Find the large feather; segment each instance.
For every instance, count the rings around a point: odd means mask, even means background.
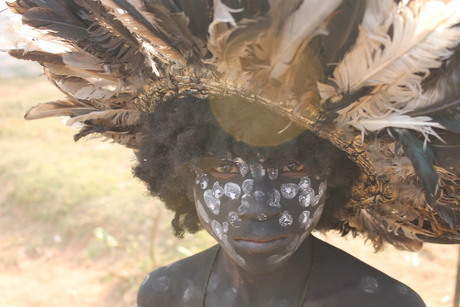
[[[283,75],[293,65],[292,61],[301,44],[308,44],[311,39],[317,35],[327,35],[326,27],[328,18],[337,8],[341,4],[342,0],[330,0],[326,2],[319,0],[304,0],[298,8],[283,22],[279,37],[275,43],[278,47],[271,57],[271,62],[270,77],[276,79]],[[284,4],[287,2],[281,2]]]
[[[323,99],[328,99],[336,87],[336,94],[352,93],[363,87],[370,86],[374,87],[371,96],[359,100],[348,106],[342,106],[340,121],[345,122],[357,122],[362,119],[384,118],[411,108],[410,102],[416,97],[422,95],[421,81],[430,74],[430,69],[440,67],[444,61],[454,53],[452,49],[460,43],[460,27],[456,26],[460,16],[460,1],[454,0],[446,4],[435,1],[428,2],[415,0],[408,3],[400,2],[398,7],[392,0],[377,1],[371,0],[365,14],[363,24],[356,45],[344,58],[335,70],[331,82],[335,86],[322,86]],[[366,130],[365,125],[360,126]]]
[[[449,225],[450,229],[456,232],[460,230],[459,228],[460,224],[460,214],[458,206],[458,204],[443,204],[439,203],[435,205],[435,209],[438,213],[442,220],[443,220]]]
[[[157,57],[166,63],[173,62],[181,64],[185,64],[185,59],[169,42],[165,32],[164,34],[155,22],[155,17],[144,10],[142,2],[139,0],[132,0],[133,5],[129,1],[111,0],[100,0],[105,5],[111,8],[113,12],[124,25],[134,34],[134,33],[148,40],[152,45],[151,55]]]
[[[432,106],[410,113],[411,116],[420,116],[432,118],[433,120],[441,125],[448,130],[456,133],[460,133],[460,96],[458,100],[448,103],[443,104],[439,104]]]
[[[33,107],[24,115],[25,119],[30,120],[40,119],[49,117],[68,116],[72,117],[85,114],[99,110],[93,106],[71,98],[67,98],[69,99],[65,99],[44,103],[40,104]]]
[[[425,191],[426,202],[433,207],[438,197],[438,183],[439,179],[433,165],[434,163],[434,155],[432,151],[428,146],[424,146],[424,142],[419,139],[406,130],[402,129],[395,129],[391,128],[390,132],[398,141],[403,147],[404,151],[411,161],[415,171]]]
[[[344,0],[342,4],[332,16],[327,26],[327,35],[316,36],[312,41],[309,47],[314,50],[321,62],[325,65],[324,69],[325,75],[329,76],[333,71],[335,67],[341,60],[345,53],[352,45],[355,41],[358,34],[358,28],[362,20],[364,14],[365,8],[362,1],[348,0]]]

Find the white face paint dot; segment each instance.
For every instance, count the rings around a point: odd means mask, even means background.
[[[287,199],[291,199],[295,197],[299,189],[298,185],[296,184],[291,183],[281,184],[281,194]]]
[[[282,214],[280,218],[279,217],[279,222],[282,227],[286,227],[292,225],[293,221],[293,217],[292,216],[289,212],[285,210]]]
[[[258,215],[257,218],[258,221],[265,221],[269,218],[268,217],[266,214],[262,213]]]
[[[302,177],[300,180],[299,186],[300,190],[304,191],[305,190],[311,187],[311,181],[309,177]]]
[[[230,223],[233,227],[238,228],[242,225],[241,224],[242,221],[237,213],[233,211],[231,211],[228,216],[228,219]]]
[[[299,198],[299,202],[302,207],[309,207],[312,203],[314,199],[314,191],[312,188],[308,188],[300,193]]]
[[[211,223],[211,225],[213,232],[218,239],[220,240],[222,239],[223,231],[221,224],[215,220],[212,220]]]
[[[326,184],[325,182],[321,182],[318,189],[318,195],[321,197],[325,192],[326,188]]]
[[[247,174],[249,170],[249,168],[246,162],[242,159],[238,157],[232,161],[236,163],[239,169],[241,176],[244,178]]]
[[[270,180],[275,180],[278,176],[278,169],[270,168],[268,169],[267,170],[267,174]]]
[[[310,212],[308,211],[304,211],[300,214],[299,219],[299,227],[302,228],[306,229],[311,225]]]
[[[316,195],[315,197],[314,195],[313,202],[313,206],[316,206],[320,201],[322,196],[320,195]]]
[[[208,223],[210,222],[209,216],[208,215],[204,209],[204,208],[200,200],[198,198],[196,201],[196,206],[198,215],[202,218],[203,222]]]
[[[219,199],[215,197],[213,191],[208,189],[204,192],[203,197],[206,205],[212,213],[216,215],[219,214],[220,210],[220,205],[221,203]]]
[[[252,179],[248,179],[244,181],[243,181],[242,185],[242,189],[244,194],[248,195],[250,194],[252,190],[254,185],[254,181]]]
[[[260,179],[264,177],[265,175],[265,170],[261,164],[257,163],[251,163],[249,167],[251,172],[252,177],[256,179]]]
[[[214,182],[212,190],[213,194],[214,197],[219,199],[220,198],[224,195],[224,189],[218,182]]]
[[[275,189],[273,189],[273,191],[269,193],[268,198],[269,205],[272,207],[276,207],[277,208],[281,207],[280,201],[281,195],[279,191]]]
[[[223,233],[226,233],[224,234],[228,233],[229,227],[229,226],[228,222],[224,221],[222,224],[222,227]]]
[[[201,189],[203,189],[203,190],[207,188],[209,180],[207,176],[207,174],[203,173],[199,173],[198,175],[197,173],[196,184],[200,185]]]
[[[238,184],[230,182],[228,183],[226,183],[224,187],[224,194],[231,199],[236,199],[240,197],[241,193],[241,188]]]

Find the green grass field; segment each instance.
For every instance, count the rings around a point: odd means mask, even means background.
[[[59,118],[25,122],[23,115],[34,104],[59,98],[63,95],[49,84],[44,77],[0,81],[0,307],[44,306],[48,307],[101,306],[134,306],[137,289],[144,276],[152,269],[192,254],[214,243],[204,231],[179,241],[172,236],[170,226],[171,214],[163,209],[160,202],[148,196],[142,184],[132,176],[131,169],[135,162],[131,151],[120,146],[98,140],[83,140],[75,144],[72,137],[76,130],[66,127]],[[458,247],[428,245],[418,254],[396,251],[391,247],[378,254],[374,254],[371,247],[360,240],[344,240],[330,234],[327,240],[414,288],[430,306],[452,306]]]

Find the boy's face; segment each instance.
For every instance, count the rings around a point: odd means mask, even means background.
[[[255,162],[249,162],[235,155],[228,154],[225,158],[206,158],[194,170],[196,177],[193,187],[196,209],[202,225],[219,243],[228,256],[243,269],[254,272],[261,272],[276,268],[287,260],[298,248],[303,241],[313,230],[320,218],[324,204],[326,185],[325,173],[319,175],[313,171],[315,167],[293,159],[285,159],[281,162],[267,159],[259,159]]]

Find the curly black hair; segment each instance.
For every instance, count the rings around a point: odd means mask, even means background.
[[[141,146],[137,153],[138,163],[134,168],[134,175],[146,183],[151,194],[160,198],[175,215],[172,224],[176,236],[183,237],[185,231],[193,233],[201,229],[195,209],[191,186],[195,176],[191,169],[191,165],[201,158],[210,156],[223,157],[229,152],[237,152],[239,156],[247,161],[256,160],[259,155],[269,156],[271,160],[281,160],[289,154],[298,157],[300,161],[316,167],[318,173],[326,169],[332,169],[329,179],[326,204],[317,229],[340,229],[343,223],[340,218],[342,210],[347,210],[344,206],[349,200],[352,185],[359,174],[359,168],[341,152],[327,141],[319,138],[312,133],[301,129],[287,120],[261,107],[230,97],[219,99],[201,99],[191,96],[186,96],[157,104],[152,113],[144,113],[142,119],[143,125]]]

